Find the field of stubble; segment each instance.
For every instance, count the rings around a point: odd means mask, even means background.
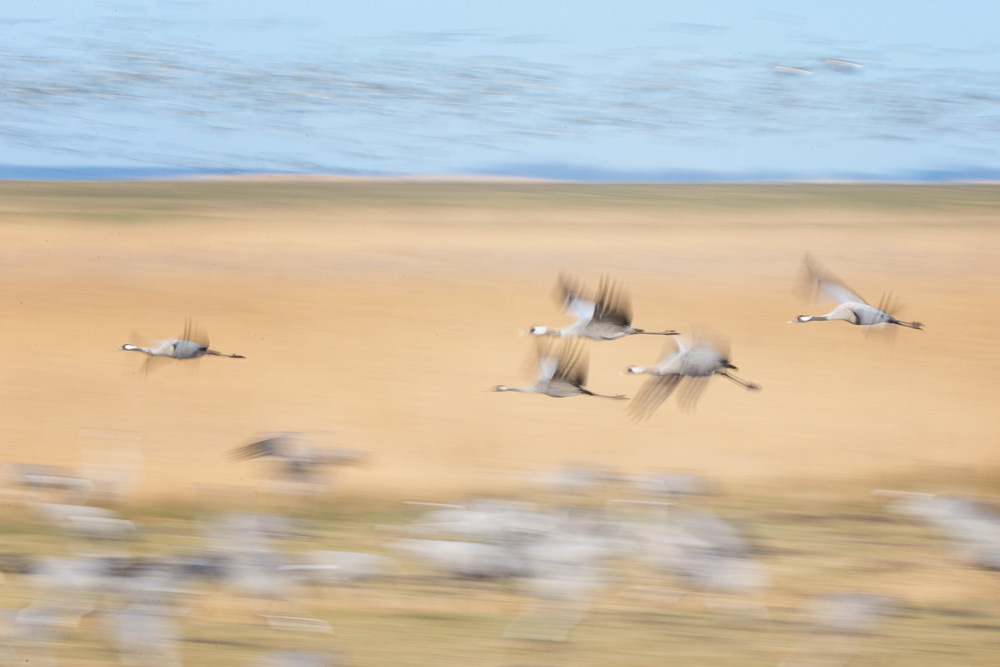
[[[0,223],[4,346],[0,347],[1,460],[71,466],[102,460],[139,463],[131,512],[161,526],[160,507],[239,498],[263,509],[296,504],[265,492],[263,464],[228,462],[225,453],[263,431],[314,431],[326,442],[371,451],[368,465],[345,470],[332,491],[297,511],[326,517],[326,548],[377,546],[369,526],[394,521],[392,510],[402,500],[450,501],[474,493],[516,493],[524,486],[518,472],[573,461],[625,471],[678,470],[707,474],[723,491],[711,504],[748,522],[771,555],[770,626],[720,623],[693,602],[670,606],[604,598],[571,642],[543,648],[506,644],[499,636],[521,604],[513,593],[486,587],[430,594],[412,583],[310,602],[336,630],[334,641],[359,665],[559,664],[563,665],[778,664],[799,641],[793,613],[805,595],[845,587],[902,595],[908,601],[892,632],[873,637],[855,664],[989,665],[995,657],[997,575],[952,565],[929,530],[886,514],[869,490],[884,487],[986,496],[997,493],[1000,353],[993,339],[1000,319],[1000,187],[570,185],[529,183],[208,181],[156,183],[0,183]],[[622,281],[632,296],[635,326],[651,329],[697,327],[727,339],[740,375],[763,386],[754,394],[717,377],[692,413],[680,413],[672,399],[645,423],[630,422],[620,401],[491,393],[492,385],[531,383],[534,342],[517,334],[535,324],[566,325],[552,292],[561,271],[594,286],[604,273]],[[825,313],[831,304],[811,302],[795,289],[807,251],[874,304],[888,291],[902,302],[901,318],[924,321],[926,330],[868,334],[843,322],[787,324],[795,315]],[[592,390],[633,395],[643,379],[619,374],[629,365],[655,362],[663,342],[652,336],[588,344]],[[213,348],[247,357],[160,364],[144,377],[140,355],[114,351],[125,342],[179,335],[188,317],[208,330]],[[218,611],[195,625],[206,638],[187,647],[185,664],[245,664],[212,644],[212,636],[245,646],[256,625]],[[57,544],[22,521],[17,493],[10,493],[9,551],[44,552]],[[103,664],[96,648],[90,656],[66,651],[65,664]],[[100,438],[102,432],[132,434],[124,440]]]

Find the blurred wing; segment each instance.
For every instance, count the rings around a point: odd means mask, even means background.
[[[629,404],[627,410],[630,416],[637,420],[643,420],[649,418],[676,389],[681,380],[681,375],[672,375],[655,376],[646,381]]]
[[[903,310],[899,301],[892,293],[883,293],[882,297],[877,308],[883,312],[897,316],[901,315]]]
[[[847,286],[834,275],[824,270],[811,256],[807,255],[804,264],[807,280],[814,294],[820,292],[838,303],[844,303],[853,301],[868,304],[865,300]]]
[[[553,344],[549,341],[542,338],[537,338],[537,351],[538,377],[539,381],[549,382],[555,374],[559,363],[559,359],[553,348]]]
[[[583,295],[581,286],[572,281],[566,275],[560,275],[560,291],[564,309],[574,315],[578,321],[587,322],[591,320],[594,316],[596,303]]]
[[[664,344],[660,355],[652,368],[660,371],[664,370],[680,355],[690,348],[690,344],[685,340],[678,336],[666,336]]]
[[[887,323],[883,323],[865,327],[865,337],[878,337],[890,339],[894,339],[898,333],[899,327]],[[903,311],[899,304],[898,300],[891,293],[883,295],[878,305],[878,309],[893,316],[901,319]]]
[[[539,358],[539,380],[548,381],[552,379],[556,372],[558,364],[558,358],[550,357]]]
[[[172,361],[169,357],[159,356],[146,356],[142,366],[143,375],[146,376],[152,371],[166,363]]]
[[[189,319],[185,323],[184,333],[180,336],[184,340],[188,340],[197,343],[199,346],[208,348],[209,344],[208,334],[200,327]]]
[[[833,282],[826,280],[820,280],[817,284],[818,290],[838,303],[857,302],[866,304],[867,302],[861,297],[841,283]]]
[[[630,326],[632,317],[630,302],[622,287],[605,276],[602,279],[598,289],[598,293],[593,313],[593,317],[595,320],[623,326]]]
[[[255,442],[233,450],[229,454],[229,458],[235,461],[248,460],[268,456],[280,456],[283,448],[284,436],[276,436]]]
[[[693,328],[693,340],[691,348],[696,348],[713,351],[719,357],[728,359],[731,347],[730,343],[727,339],[713,335],[703,328]]]
[[[684,385],[680,390],[678,394],[678,406],[681,411],[686,412],[692,411],[705,388],[711,376],[701,376],[699,377],[688,377]]]
[[[584,353],[582,341],[577,340],[572,343],[567,343],[562,347],[558,359],[558,365],[555,371],[554,379],[563,380],[577,386],[585,386],[587,379],[589,364],[589,357]]]

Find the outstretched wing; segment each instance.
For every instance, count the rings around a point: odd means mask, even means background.
[[[655,363],[651,368],[654,374],[663,372],[673,367],[680,369],[678,358],[684,354],[691,346],[686,340],[679,336],[670,336],[665,338],[664,344],[661,352]]]
[[[820,292],[838,303],[856,302],[868,304],[865,300],[853,290],[848,287],[838,278],[821,267],[811,255],[806,255],[804,262],[804,268],[807,283],[813,295]]]
[[[255,442],[233,450],[229,454],[230,459],[236,461],[247,460],[270,456],[283,456],[286,444],[287,436],[283,435],[279,435]]]
[[[644,420],[650,417],[674,391],[682,380],[682,376],[674,374],[650,377],[643,385],[629,404],[627,410],[630,416],[637,420]]]
[[[189,318],[185,323],[185,327],[183,333],[180,337],[181,339],[191,341],[197,344],[201,347],[205,348],[209,347],[209,341],[207,332],[196,324]]]
[[[599,285],[593,316],[594,320],[622,326],[631,326],[632,316],[630,302],[621,285],[604,276]]]
[[[583,289],[581,285],[564,274],[560,274],[559,293],[565,310],[576,317],[578,322],[588,322],[594,317],[596,303],[583,293]]]
[[[557,370],[559,363],[559,358],[556,352],[554,342],[545,338],[540,337],[536,339],[538,374],[538,382],[547,382],[551,381]]]
[[[714,332],[701,326],[692,326],[692,339],[691,348],[703,348],[711,350],[716,353],[720,357],[725,358],[729,357],[731,345],[728,339],[715,334]]]
[[[585,353],[582,341],[576,340],[570,342],[563,343],[558,353],[558,363],[552,378],[555,381],[564,381],[578,387],[585,386],[587,380],[589,365],[589,358]]]
[[[698,400],[704,391],[711,376],[698,376],[694,377],[687,377],[684,381],[684,386],[678,391],[678,408],[683,412],[690,412],[694,410]]]

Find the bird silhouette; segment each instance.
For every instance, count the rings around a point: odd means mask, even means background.
[[[885,310],[888,306],[888,299],[884,299],[880,307],[872,306],[835,276],[823,270],[813,258],[807,255],[804,262],[804,268],[807,275],[807,282],[815,292],[820,292],[838,303],[837,307],[825,315],[800,315],[789,323],[801,323],[813,321],[823,321],[842,320],[854,325],[869,326],[884,324],[892,324],[917,329],[923,329],[923,323],[902,321],[894,317]]]
[[[516,387],[501,385],[494,386],[494,391],[511,391],[527,393],[538,393],[557,398],[581,395],[597,396],[602,398],[625,399],[623,395],[605,395],[595,393],[584,386],[587,380],[589,359],[584,352],[581,342],[554,344],[538,342],[538,376],[534,384],[528,386]]]
[[[184,333],[178,338],[163,339],[148,347],[126,344],[120,347],[117,351],[133,351],[145,354],[147,358],[143,367],[144,373],[148,371],[150,360],[154,358],[170,358],[178,360],[197,359],[207,355],[241,359],[246,357],[238,354],[225,354],[210,348],[207,334],[188,320],[185,325]]]
[[[632,335],[677,335],[678,332],[671,330],[652,332],[636,328],[631,325],[632,314],[629,299],[620,286],[606,277],[602,277],[595,296],[586,296],[581,287],[564,275],[560,279],[559,287],[564,309],[573,312],[577,318],[576,322],[567,327],[556,329],[543,326],[533,326],[527,333],[538,336],[577,337],[598,340],[613,340]]]
[[[630,415],[638,420],[647,418],[679,387],[684,386],[679,395],[678,404],[681,410],[692,410],[712,375],[721,375],[751,390],[760,389],[759,385],[740,378],[730,372],[737,369],[715,343],[699,336],[692,345],[683,339],[670,339],[672,351],[666,354],[653,366],[630,366],[625,372],[629,374],[647,374],[651,376],[638,392],[628,408]]]

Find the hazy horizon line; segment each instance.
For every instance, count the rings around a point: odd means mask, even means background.
[[[177,180],[207,178],[359,179],[366,180],[470,180],[643,183],[773,183],[789,182],[930,183],[967,183],[1000,181],[1000,169],[974,166],[951,168],[902,170],[890,173],[825,172],[767,169],[736,171],[720,171],[673,169],[642,169],[630,170],[557,163],[499,165],[437,173],[416,173],[338,169],[281,170],[225,167],[87,166],[66,165],[54,166],[0,165],[0,180],[79,181]]]

